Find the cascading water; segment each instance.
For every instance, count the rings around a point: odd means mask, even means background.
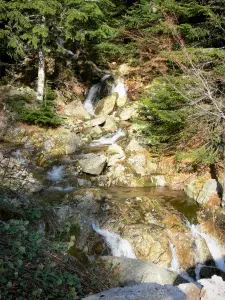
[[[178,260],[176,253],[176,250],[174,245],[170,240],[169,243],[171,251],[172,257],[171,265],[170,269],[174,271],[177,271],[178,272],[180,268]]]
[[[126,239],[122,239],[118,234],[111,232],[105,229],[101,229],[92,222],[92,227],[97,233],[103,237],[107,245],[108,245],[112,252],[112,255],[118,257],[122,257],[122,256],[135,259],[136,257],[130,244]]]
[[[48,179],[54,182],[58,182],[59,181],[63,178],[64,174],[64,167],[62,166],[53,166],[51,170],[49,172],[48,170],[47,177]]]
[[[88,92],[84,102],[84,106],[87,111],[91,114],[93,115],[95,110],[95,106],[98,101],[100,100],[102,91],[104,88],[106,84],[106,80],[113,76],[110,74],[105,74],[101,79],[101,81],[93,85]]]
[[[194,241],[197,235],[199,235],[204,239],[211,254],[215,262],[217,268],[224,272],[225,272],[225,264],[224,260],[225,258],[223,254],[222,253],[222,248],[215,239],[209,236],[208,234],[201,232],[200,226],[192,224],[192,225],[188,222],[187,221],[187,226],[190,228],[193,239]],[[201,272],[197,270],[196,270],[196,272]],[[200,266],[197,267],[200,268]],[[225,254],[225,251],[223,251],[224,252]]]
[[[123,130],[122,129],[118,129],[114,134],[110,135],[104,136],[97,140],[93,140],[90,144],[90,146],[96,146],[105,145],[109,145],[113,144],[121,137],[125,136],[125,134]]]
[[[114,86],[113,84],[112,93],[116,93],[114,92],[118,93],[119,98],[120,97],[126,97],[127,95],[127,89],[123,79],[122,78],[118,78],[116,81],[116,83]]]

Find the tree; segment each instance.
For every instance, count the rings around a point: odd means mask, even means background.
[[[63,46],[65,42],[66,47],[71,47],[73,51],[69,51],[76,59],[82,51],[89,50],[113,34],[113,30],[107,23],[107,18],[110,14],[110,10],[114,5],[108,0],[100,0],[96,2],[81,0],[51,0],[47,1],[43,0],[35,0],[31,1],[21,0],[11,0],[13,1],[0,0],[0,17],[3,21],[0,36],[0,40],[6,44],[8,53],[20,60],[30,53],[36,57],[39,55],[38,90],[38,99],[43,100],[43,94],[45,75],[44,65],[45,58],[45,54],[66,53],[68,56],[68,51]]]

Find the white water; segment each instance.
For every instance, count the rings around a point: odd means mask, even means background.
[[[20,149],[18,149],[12,153],[14,157],[15,157],[18,162],[18,163],[23,164],[25,164],[25,160],[22,156]]]
[[[85,99],[84,104],[85,109],[91,114],[94,115],[95,107],[96,102],[99,100],[101,88],[105,81],[106,80],[112,75],[108,74],[105,74],[101,79],[101,81],[100,82],[93,85],[88,92],[88,93]]]
[[[125,85],[124,80],[122,78],[118,78],[116,81],[116,85],[114,85],[112,89],[112,93],[116,93],[114,92],[118,93],[119,98],[120,97],[124,97],[127,96],[127,89]]]
[[[135,259],[136,257],[130,244],[126,239],[122,239],[118,234],[111,232],[105,229],[101,229],[92,222],[92,226],[95,231],[104,238],[105,241],[111,250],[113,256],[120,257],[122,256]]]
[[[171,266],[170,268],[171,270],[179,272],[180,268],[176,252],[176,250],[174,245],[170,240],[169,243],[171,251],[172,257]]]
[[[48,179],[54,182],[58,182],[59,181],[63,178],[64,174],[64,167],[62,166],[53,166],[51,170],[49,172],[48,170],[47,177]]]
[[[97,98],[99,94],[101,87],[101,83],[96,83],[98,84],[94,84],[89,90],[84,102],[84,106],[88,113],[94,115],[95,108],[95,103],[96,103],[98,99]]]
[[[69,186],[64,188],[59,186],[54,186],[47,189],[49,190],[53,190],[63,192],[69,192],[75,189],[75,187]]]
[[[201,232],[200,226],[192,224],[191,226],[189,222],[187,222],[187,225],[190,229],[194,240],[196,235],[200,235],[205,241],[210,252],[215,262],[217,268],[224,272],[225,272],[225,264],[224,260],[225,258],[223,254],[222,253],[222,248],[214,238],[205,233]],[[223,253],[225,253],[224,250]]]
[[[125,136],[125,134],[123,130],[122,129],[118,129],[114,134],[109,136],[109,135],[101,137],[101,138],[97,140],[93,140],[90,144],[90,146],[95,146],[106,145],[110,145],[115,143],[120,137]]]

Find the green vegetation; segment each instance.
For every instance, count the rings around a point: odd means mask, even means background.
[[[34,102],[29,95],[15,95],[7,98],[6,102],[13,112],[15,113],[18,120],[26,122],[30,124],[55,127],[59,126],[62,122],[61,118],[57,114],[54,105],[55,94],[48,85],[46,89],[44,102],[40,103],[32,103]],[[30,108],[26,106],[36,106],[36,108]]]
[[[54,299],[58,298],[63,299],[78,299],[77,295],[81,293],[81,288],[79,280],[76,275],[66,270],[65,265],[67,261],[53,250],[51,244],[45,239],[43,235],[30,225],[29,221],[17,220],[9,220],[9,222],[0,224],[1,246],[1,257],[5,259],[0,259],[1,280],[0,278],[1,296],[5,299]]]

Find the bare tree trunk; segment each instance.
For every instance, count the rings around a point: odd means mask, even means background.
[[[38,74],[37,91],[37,100],[42,101],[43,101],[44,97],[45,79],[45,64],[44,53],[42,49],[40,49],[39,52],[39,65]]]

